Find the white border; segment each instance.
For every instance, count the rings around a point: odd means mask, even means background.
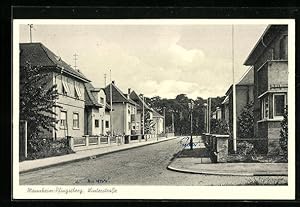
[[[198,19],[133,19],[95,20],[66,20],[56,19],[52,20],[26,19],[15,19],[13,22],[13,199],[235,199],[264,200],[295,199],[295,21],[292,19]],[[18,137],[19,121],[19,43],[19,24],[38,24],[61,25],[67,24],[80,25],[183,25],[218,25],[239,24],[248,25],[271,24],[288,24],[288,47],[289,51],[288,64],[289,75],[288,79],[289,127],[289,141],[288,146],[289,150],[288,159],[289,157],[288,170],[288,186],[128,186],[47,186],[20,186],[19,183]],[[27,193],[28,187],[37,188],[45,188],[54,189],[58,187],[73,189],[75,188],[83,191],[83,193]],[[87,193],[88,187],[103,189],[108,188],[113,188],[117,189],[117,193]]]

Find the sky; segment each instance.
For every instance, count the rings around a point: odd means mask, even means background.
[[[78,55],[77,65],[79,69],[92,83],[96,87],[105,87],[104,74],[107,74],[107,84],[110,80],[109,73],[111,69],[112,79],[115,83],[125,94],[129,88],[148,97],[159,96],[163,98],[174,98],[179,94],[185,94],[190,98],[223,96],[232,83],[232,25],[202,25],[198,24],[192,25],[149,25],[145,24],[137,25],[112,24],[98,25],[58,25],[34,24],[32,32],[33,42],[40,42],[69,64],[75,66],[74,53]],[[242,65],[267,26],[262,24],[253,25],[234,25],[234,57],[235,79],[237,83],[249,67]],[[20,25],[20,43],[29,42],[30,38],[28,25]]]

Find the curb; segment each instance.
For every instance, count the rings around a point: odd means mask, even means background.
[[[214,175],[231,176],[288,176],[288,174],[286,173],[251,173],[237,173],[231,172],[233,173],[227,172],[222,172],[204,171],[200,171],[194,170],[184,169],[173,167],[172,168],[171,163],[168,167],[167,165],[167,169],[178,172],[184,173],[197,174],[210,175]]]
[[[21,174],[25,173],[39,170],[47,168],[71,163],[80,161],[85,160],[91,159],[91,157],[96,158],[100,157],[101,156],[113,153],[118,152],[124,151],[136,148],[142,147],[159,143],[172,140],[178,138],[176,137],[170,137],[172,138],[160,140],[155,142],[147,143],[143,145],[139,145],[126,148],[122,149],[117,149],[113,151],[105,152],[94,155],[92,155],[75,159],[65,161],[57,163],[55,163],[43,166],[33,168],[25,170],[19,171],[19,174]]]

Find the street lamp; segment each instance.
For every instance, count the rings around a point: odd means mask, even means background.
[[[208,123],[207,118],[207,103],[205,103],[203,104],[204,108],[204,118],[205,132],[208,133],[207,126]]]
[[[194,104],[193,100],[192,99],[190,103],[188,103],[188,106],[190,110],[190,114],[191,120],[190,119],[191,125],[191,131],[190,144],[189,142],[190,146],[190,149],[193,150],[193,140],[192,135],[193,131],[192,116],[192,115]]]

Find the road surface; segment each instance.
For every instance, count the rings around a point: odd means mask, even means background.
[[[176,172],[168,170],[167,167],[173,157],[183,148],[179,138],[168,141],[162,142],[155,144],[113,153],[101,156],[95,159],[85,160],[48,168],[26,173],[20,174],[20,185],[242,185],[249,182],[255,183],[252,179],[260,179],[259,177],[221,176],[194,174]],[[285,182],[287,177],[267,177],[269,183],[277,180],[281,182]]]

